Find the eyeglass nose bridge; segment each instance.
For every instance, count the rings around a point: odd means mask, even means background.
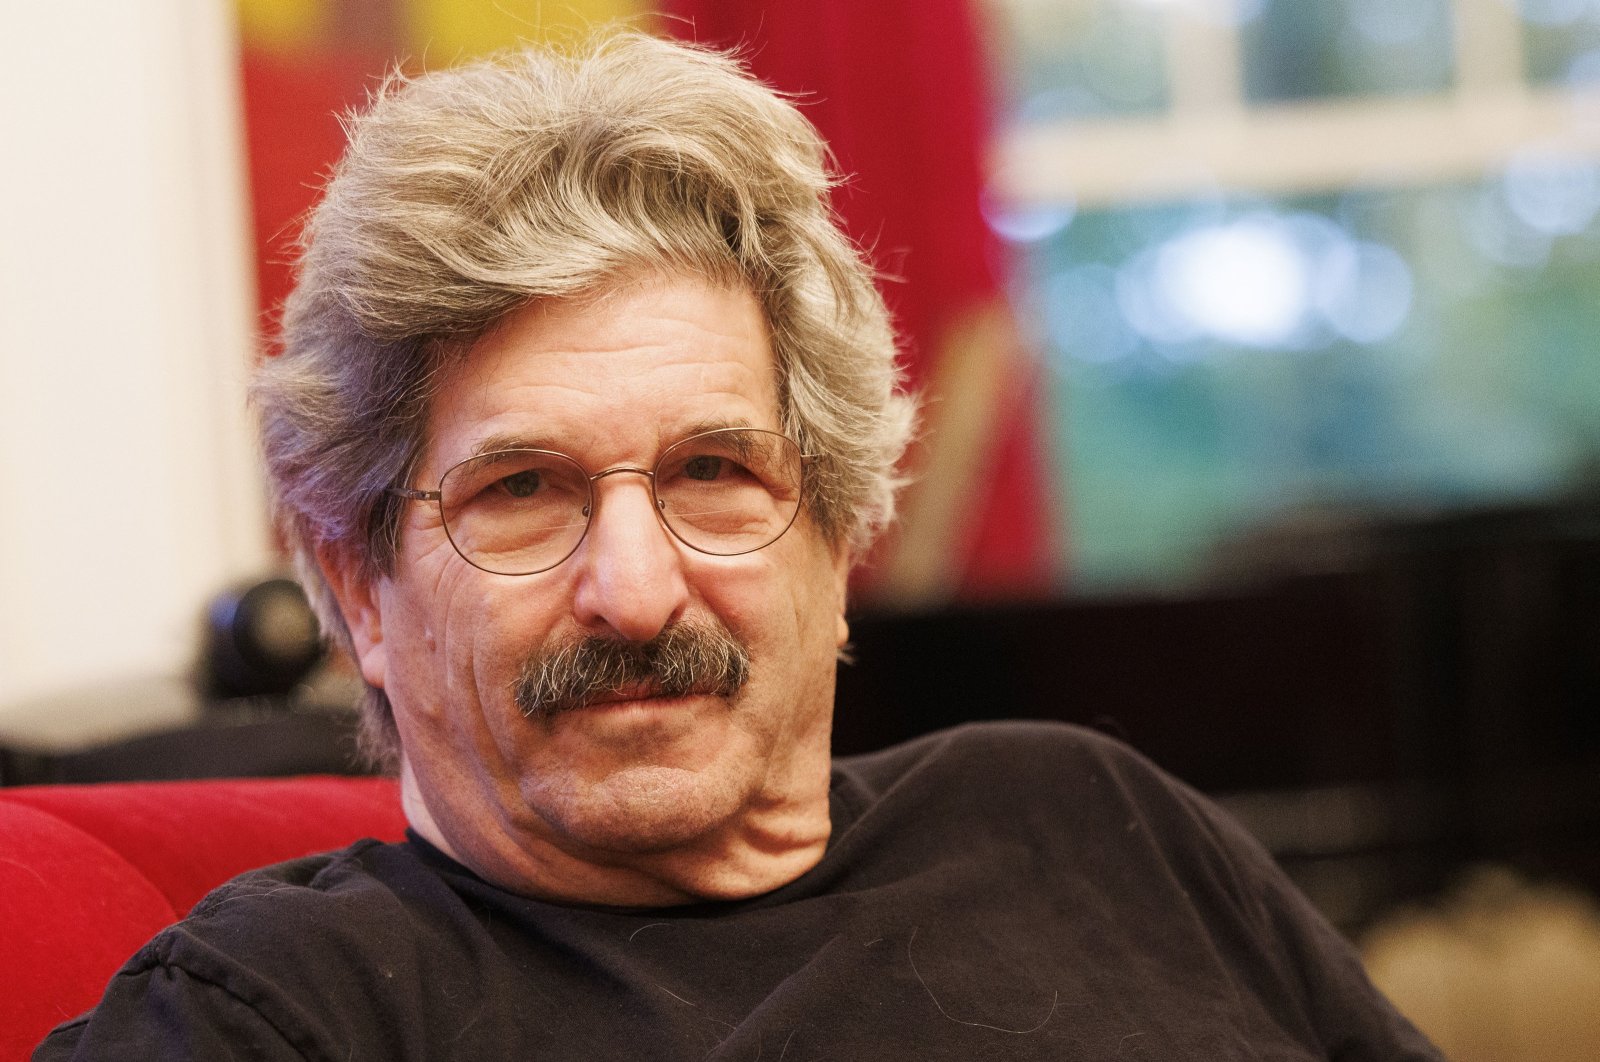
[[[636,466],[621,465],[609,468],[588,476],[591,485],[604,478],[623,473],[639,474],[649,480],[652,500],[658,512],[665,511],[665,504],[655,493],[656,473],[652,470]],[[591,486],[590,504],[584,515],[592,520],[595,501]]]

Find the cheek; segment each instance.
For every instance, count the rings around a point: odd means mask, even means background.
[[[417,756],[429,761],[429,776],[440,785],[445,774],[501,776],[509,771],[520,738],[514,724],[519,718],[512,700],[513,684],[527,655],[539,646],[545,629],[523,595],[493,594],[468,585],[440,586],[441,596],[428,624],[415,627],[401,665],[407,681],[403,697],[396,699],[397,717],[405,742]]]
[[[691,582],[700,607],[730,630],[752,650],[766,650],[776,643],[792,644],[795,618],[790,612],[794,589],[785,577],[782,567],[773,564],[762,552],[730,558],[709,558],[699,564]]]
[[[818,653],[833,657],[840,614],[831,565],[819,564],[808,548],[783,553],[774,548],[744,557],[727,559],[743,563],[728,563],[701,581],[702,595],[709,609],[753,649],[779,655],[772,665],[781,668],[800,665]]]
[[[511,704],[513,687],[528,657],[579,634],[571,617],[570,588],[565,581],[546,574],[511,578],[484,574],[459,595],[447,615],[447,627],[441,642],[441,654],[455,688],[450,691],[453,697],[478,703],[493,723],[504,714],[515,711]]]
[[[479,672],[497,665],[507,654],[498,646],[497,621],[506,611],[473,576],[475,570],[457,571],[462,565],[446,565],[437,578],[411,580],[405,591],[407,600],[402,623],[393,640],[392,650],[398,653],[397,668],[407,682],[397,701],[411,711],[430,716],[455,713],[462,706],[459,702],[472,700]]]

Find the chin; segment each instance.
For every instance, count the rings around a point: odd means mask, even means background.
[[[561,807],[540,807],[545,801],[533,800],[532,805],[566,837],[589,848],[628,854],[652,854],[690,846],[734,824],[749,795],[729,780],[708,778],[701,772],[661,766],[640,766],[616,772],[599,783],[566,794]]]

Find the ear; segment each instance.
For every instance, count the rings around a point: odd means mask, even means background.
[[[351,638],[356,661],[366,682],[380,689],[385,687],[387,664],[383,636],[381,611],[375,586],[361,573],[361,565],[346,550],[332,544],[320,543],[313,549],[317,563],[337,601]]]
[[[849,640],[849,630],[846,616],[849,576],[855,564],[855,553],[849,547],[841,545],[834,549],[833,561],[837,610],[836,649],[843,649]]]

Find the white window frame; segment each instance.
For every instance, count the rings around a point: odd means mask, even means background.
[[[1087,208],[1197,198],[1218,192],[1293,195],[1367,187],[1408,187],[1472,179],[1499,171],[1520,152],[1533,149],[1549,157],[1600,160],[1600,86],[1572,89],[1537,88],[1526,83],[1522,59],[1522,26],[1511,0],[1452,0],[1456,75],[1450,92],[1433,96],[1346,98],[1251,107],[1243,98],[1242,55],[1237,20],[1220,17],[1214,7],[1233,0],[1165,0],[1166,69],[1172,106],[1164,113],[1152,116],[1073,119],[1022,125],[1003,134],[992,158],[992,179],[1002,198],[1021,207],[1068,203]]]

